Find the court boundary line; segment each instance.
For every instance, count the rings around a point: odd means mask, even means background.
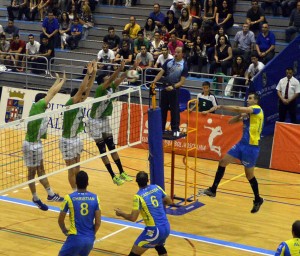
[[[245,245],[232,242],[225,241],[218,239],[201,236],[177,231],[171,230],[170,235],[176,237],[189,239],[194,241],[201,242],[218,246],[221,246],[237,250],[239,250],[261,255],[274,255],[275,251],[265,249],[252,246]],[[102,216],[102,221],[105,222],[123,226],[125,227],[129,227],[137,229],[144,229],[145,226],[141,224],[107,217]],[[32,202],[20,199],[12,198],[10,197],[0,196],[0,201],[15,204],[37,208]],[[59,207],[49,206],[50,211],[59,213],[60,209]]]

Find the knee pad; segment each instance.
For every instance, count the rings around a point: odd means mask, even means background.
[[[102,141],[98,141],[96,144],[99,150],[100,154],[102,154],[106,152],[106,148],[104,140],[100,140]]]
[[[141,256],[132,252],[129,252],[131,253],[127,256]]]
[[[104,139],[104,141],[107,146],[109,150],[114,150],[115,148],[115,143],[114,145],[113,137],[112,136],[108,136],[108,137]]]
[[[165,245],[157,245],[159,246],[155,246],[155,250],[157,251],[159,255],[163,255],[168,253],[167,252],[164,246]]]

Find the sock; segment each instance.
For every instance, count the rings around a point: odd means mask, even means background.
[[[117,166],[119,170],[120,174],[124,172],[120,159],[114,161]]]
[[[46,190],[49,196],[54,196],[54,192],[52,191],[51,187],[47,188],[46,189]]]
[[[34,193],[32,194],[33,198],[34,202],[35,201],[39,200],[39,196],[38,198],[37,193]]]
[[[252,188],[255,198],[255,202],[259,202],[260,200],[258,185],[258,183],[255,177],[254,177],[250,180],[249,181],[249,182]]]
[[[225,168],[227,167],[223,167],[219,166],[218,167],[215,177],[214,182],[211,188],[212,192],[216,193],[217,188],[220,182],[224,175],[225,171]]]
[[[112,178],[116,177],[115,176],[114,172],[113,171],[110,163],[106,164],[105,165]]]

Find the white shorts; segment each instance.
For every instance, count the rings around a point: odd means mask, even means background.
[[[22,150],[23,152],[25,165],[28,167],[37,167],[41,165],[41,161],[43,160],[43,150],[41,141],[37,142],[29,142],[25,140],[23,143]]]
[[[103,137],[103,134],[111,134],[112,132],[108,116],[107,118],[95,119],[89,119],[87,123],[88,132],[90,136],[91,137],[95,140],[104,138]]]
[[[74,159],[75,158],[82,153],[83,149],[83,144],[82,140],[78,137],[72,138],[65,138],[61,137],[59,143],[59,147],[61,152],[63,156],[63,159],[66,160]]]

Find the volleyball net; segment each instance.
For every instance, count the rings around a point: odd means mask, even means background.
[[[7,99],[7,107],[5,117],[5,123],[0,124],[0,194],[2,194],[46,177],[62,172],[71,168],[91,161],[108,154],[122,150],[141,143],[143,116],[141,91],[141,87],[131,87],[127,89],[95,99],[89,98],[84,102],[65,107],[64,104],[70,96],[58,93],[52,101],[65,101],[61,104],[56,103],[57,109],[53,107],[52,103],[48,104],[48,108],[45,113],[13,121],[6,116],[10,114],[9,101],[12,101],[14,106],[17,101],[15,97],[16,92],[9,92],[13,96]],[[43,150],[43,162],[46,174],[39,177],[36,176],[34,180],[28,180],[27,168],[24,162],[22,147],[26,135],[28,123],[36,120],[42,120],[47,126],[47,138],[42,140]],[[83,151],[80,157],[80,162],[67,167],[63,159],[62,154],[59,148],[59,143],[62,136],[63,122],[64,113],[79,108],[83,115],[83,124],[84,130],[77,135],[83,142]],[[112,114],[109,118],[109,125],[117,148],[100,155],[98,149],[94,141],[89,135],[87,124],[90,117],[90,112],[93,104],[112,101],[113,105],[113,110]],[[27,90],[23,90],[19,95],[21,94],[23,102],[17,104],[24,106],[24,101],[29,101],[31,105],[30,97],[26,97]],[[28,115],[29,111],[23,108],[19,109],[15,105],[15,110],[20,116]],[[31,98],[34,98],[38,91],[31,91]]]

